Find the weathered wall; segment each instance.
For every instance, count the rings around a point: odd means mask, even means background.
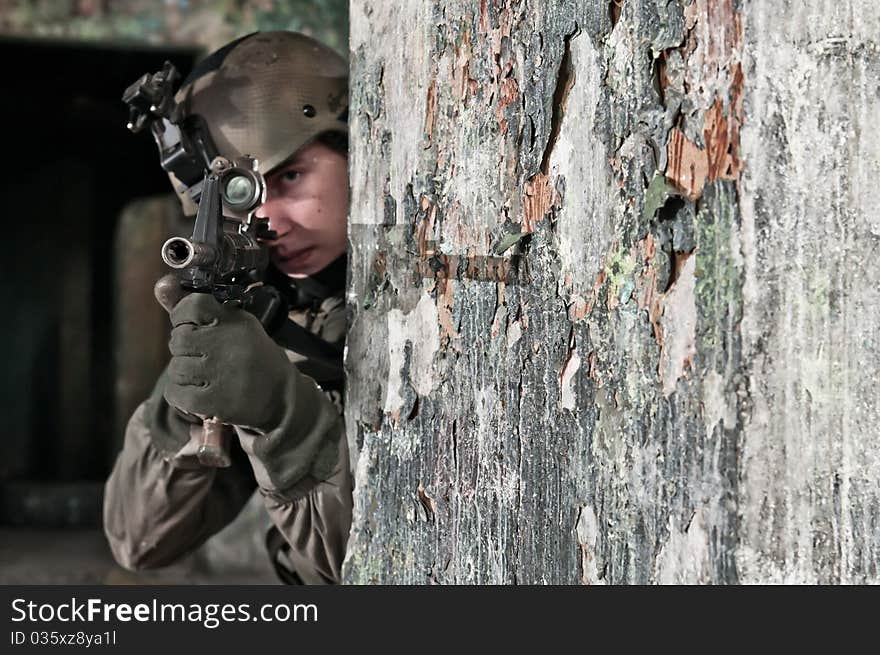
[[[746,14],[747,92],[742,148],[747,160],[742,182],[743,249],[744,262],[742,334],[752,408],[744,427],[742,454],[742,492],[739,561],[745,580],[833,582],[880,581],[880,383],[880,271],[875,267],[880,250],[880,207],[875,199],[880,172],[880,141],[874,128],[880,120],[880,6],[869,0],[838,2],[810,0],[777,7],[755,1]]]
[[[0,0],[0,35],[71,39],[91,41],[126,41],[159,45],[200,46],[210,52],[236,37],[253,31],[285,29],[305,32],[344,53],[347,42],[348,8],[346,0],[167,0],[160,2],[148,0]]]
[[[876,579],[877,430],[878,277],[868,266],[880,232],[870,186],[880,150],[870,128],[878,106],[876,31],[880,10],[866,1],[773,3],[726,0],[619,0],[605,2],[407,2],[400,6],[357,0],[351,5],[352,115],[352,272],[347,423],[357,469],[355,519],[346,571],[348,582],[614,582],[863,581]]]

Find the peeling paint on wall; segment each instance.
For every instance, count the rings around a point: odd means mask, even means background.
[[[439,316],[437,306],[428,294],[424,294],[412,312],[406,314],[396,309],[390,311],[387,315],[388,328],[389,378],[384,406],[384,411],[396,420],[400,420],[400,411],[404,404],[401,390],[403,385],[410,385],[418,395],[429,395],[436,384],[433,375],[433,358],[440,346],[438,327]],[[408,344],[410,348],[408,360],[406,354]],[[405,371],[409,375],[404,379]]]
[[[556,230],[562,269],[561,273],[566,279],[567,292],[573,295],[589,293],[596,274],[602,267],[605,254],[614,238],[615,209],[612,200],[611,172],[607,164],[608,154],[604,144],[592,134],[597,125],[602,85],[600,55],[587,34],[580,34],[570,39],[570,87],[566,93],[567,103],[561,118],[558,132],[549,161],[549,171],[556,180],[564,180],[565,187],[564,200],[559,202],[559,210],[556,216]],[[583,220],[589,220],[592,229],[583,230]]]
[[[391,391],[382,396],[365,376],[350,379],[347,419],[352,443],[364,443],[347,580],[428,583],[864,582],[877,580],[878,375],[880,283],[873,266],[880,222],[871,191],[880,171],[877,125],[880,10],[865,0],[811,0],[797,9],[728,0],[629,0],[611,3],[446,3],[445,11],[421,1],[406,11],[431,27],[404,42],[420,52],[409,69],[398,65],[400,23],[357,2],[353,94],[353,297],[371,297],[355,311],[348,365],[377,370]],[[402,111],[411,112],[418,148],[393,123]],[[430,324],[431,345],[416,353],[415,341]],[[386,93],[391,67],[399,90]],[[420,391],[409,379],[421,370]],[[434,369],[424,374],[428,351]]]
[[[668,538],[661,548],[657,558],[657,569],[655,581],[661,584],[705,584],[711,582],[711,573],[712,565],[709,544],[710,539],[704,517],[705,513],[703,509],[696,509],[688,525],[680,527],[670,523]]]
[[[565,362],[560,377],[560,386],[561,390],[560,407],[574,412],[576,408],[576,396],[572,385],[574,377],[580,367],[581,359],[576,350],[572,350],[567,361]]]
[[[596,549],[599,533],[599,527],[595,511],[589,506],[583,506],[580,510],[575,530],[579,547],[581,552],[581,582],[586,585],[600,585],[606,583],[601,572],[598,567]]]
[[[662,300],[662,313],[660,317],[661,338],[662,344],[660,355],[659,371],[664,395],[669,396],[675,389],[677,380],[686,375],[686,370],[693,368],[693,359],[696,353],[696,325],[697,313],[695,297],[695,257],[687,257],[676,282]]]

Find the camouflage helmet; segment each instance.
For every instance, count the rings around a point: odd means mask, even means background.
[[[347,133],[348,93],[348,67],[346,61],[334,50],[303,34],[285,31],[253,33],[231,42],[201,61],[183,83],[175,98],[184,116],[201,115],[220,156],[231,158],[247,155],[257,159],[263,175],[271,171],[320,134],[330,131]],[[192,209],[192,201],[181,195],[185,209]]]

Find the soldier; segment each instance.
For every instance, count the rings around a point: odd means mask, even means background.
[[[149,397],[129,419],[123,449],[106,484],[104,526],[114,557],[130,570],[164,566],[192,551],[233,519],[258,487],[275,527],[267,539],[273,563],[284,582],[338,583],[351,521],[351,473],[339,401],[341,385],[336,384],[335,402],[324,388],[298,369],[308,360],[277,345],[250,313],[218,303],[210,293],[192,293],[167,304],[172,324],[171,360]],[[347,148],[347,65],[337,53],[304,35],[288,32],[255,33],[228,44],[198,64],[175,96],[187,114],[200,114],[220,155],[230,158],[248,154],[259,161],[266,178],[266,200],[256,215],[268,217],[276,236],[268,243],[276,277],[282,279],[292,300],[290,318],[323,339],[341,347],[345,334],[344,296],[348,201]],[[193,435],[201,430],[200,416],[211,416],[236,427],[229,469],[202,466],[195,455]]]

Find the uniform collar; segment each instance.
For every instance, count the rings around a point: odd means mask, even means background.
[[[347,254],[346,252],[323,269],[306,278],[290,278],[271,265],[268,274],[268,281],[286,296],[291,309],[299,309],[318,306],[328,297],[342,295],[345,288],[347,276]]]

